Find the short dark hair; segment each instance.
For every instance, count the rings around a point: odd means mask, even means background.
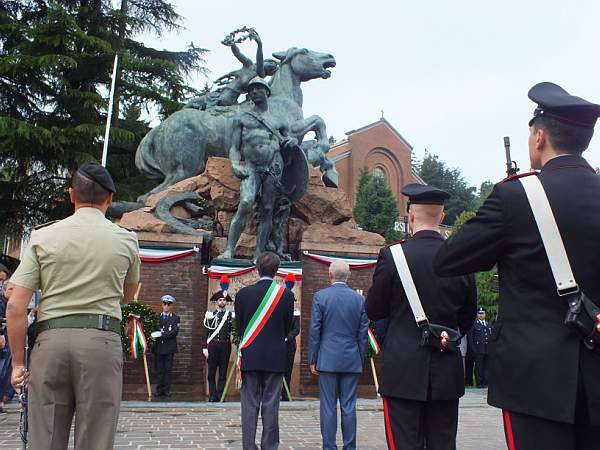
[[[71,186],[75,193],[75,198],[78,203],[82,203],[101,204],[105,202],[110,193],[110,192],[99,184],[76,171],[72,178]]]
[[[258,272],[260,276],[274,277],[276,274],[280,264],[280,259],[278,255],[272,252],[263,252],[258,258],[256,264]]]
[[[549,117],[540,116],[535,118],[533,125],[534,129],[543,129],[548,135],[551,144],[555,149],[564,151],[573,154],[580,155],[583,151],[587,149],[594,133],[594,129],[568,124]]]

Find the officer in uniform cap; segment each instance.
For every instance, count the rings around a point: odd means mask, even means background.
[[[393,244],[381,250],[365,306],[369,318],[374,321],[390,319],[383,348],[383,365],[379,391],[384,401],[387,440],[389,448],[408,449],[455,449],[458,415],[458,400],[464,393],[464,379],[462,357],[458,349],[442,351],[421,346],[423,331],[417,324],[392,256],[391,247],[401,245],[421,302],[429,322],[443,325],[464,333],[473,325],[476,309],[476,284],[473,276],[459,276],[451,278],[440,278],[434,272],[432,259],[444,242],[438,230],[444,217],[443,204],[450,194],[436,187],[410,183],[401,190],[409,199],[409,220],[414,236],[409,240]]]
[[[230,338],[231,332],[233,315],[231,311],[226,310],[227,303],[234,302],[228,292],[229,284],[229,277],[223,276],[220,281],[220,285],[221,289],[214,294],[210,299],[211,303],[216,303],[217,309],[214,311],[207,311],[204,324],[207,329],[206,339],[207,343],[206,347],[203,351],[208,363],[209,402],[216,402],[220,401],[225,385],[227,374],[227,370],[231,352],[231,342]],[[218,369],[218,385],[216,380],[217,376]]]
[[[156,395],[159,397],[171,397],[171,376],[174,358],[174,354],[178,352],[177,340],[176,339],[179,331],[180,317],[173,312],[175,298],[170,295],[165,295],[161,297],[162,307],[162,312],[159,317],[159,325],[160,329],[151,334],[156,340],[155,348],[157,377]]]
[[[541,171],[514,176],[497,185],[475,216],[447,241],[435,259],[436,273],[447,276],[490,270],[497,263],[499,275],[499,312],[490,340],[489,384],[488,403],[502,409],[508,447],[516,449],[539,450],[597,449],[600,430],[600,355],[586,348],[581,339],[563,323],[568,308],[566,297],[559,296],[535,219],[519,177],[537,176],[543,187],[555,219],[576,281],[584,293],[596,304],[600,306],[600,238],[600,179],[581,154],[589,145],[600,110],[600,106],[570,94],[556,84],[546,82],[535,85],[528,95],[538,105],[529,124],[528,144],[531,167]]]
[[[113,448],[122,392],[122,353],[120,331],[121,301],[133,299],[141,275],[138,244],[135,234],[115,225],[104,217],[116,188],[108,171],[97,163],[87,162],[73,175],[69,196],[75,207],[75,213],[66,219],[37,228],[32,234],[21,262],[11,280],[16,285],[8,308],[8,330],[13,363],[12,384],[18,391],[29,382],[29,443],[32,449],[67,449],[72,421],[75,414],[75,449],[105,450]],[[30,375],[24,372],[24,351],[27,328],[27,308],[34,292],[39,289],[42,293],[36,328],[37,338],[31,354]]]
[[[472,346],[475,354],[475,370],[476,384],[478,388],[483,388],[487,387],[488,355],[488,345],[491,332],[491,328],[488,321],[486,321],[486,309],[483,307],[478,307],[477,312],[477,319],[472,327],[469,331],[469,342]]]

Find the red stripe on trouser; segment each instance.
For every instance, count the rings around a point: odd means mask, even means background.
[[[385,426],[387,439],[388,443],[388,448],[391,450],[396,450],[396,449],[392,432],[391,423],[389,415],[389,410],[386,398],[382,397],[383,401],[384,413]]]
[[[511,419],[509,411],[503,409],[503,420],[504,424],[505,434],[508,450],[516,450],[514,436],[513,432]]]

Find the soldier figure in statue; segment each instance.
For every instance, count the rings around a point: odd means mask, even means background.
[[[226,46],[230,47],[233,54],[243,65],[240,69],[230,72],[218,78],[214,83],[220,87],[218,89],[205,95],[193,98],[184,106],[187,108],[193,108],[203,110],[215,106],[228,106],[236,104],[240,95],[246,91],[250,81],[257,76],[263,78],[266,76],[272,76],[278,68],[278,62],[272,59],[263,60],[263,55],[262,42],[258,33],[252,28],[243,27],[230,33],[221,43]],[[242,53],[237,44],[248,39],[252,40],[257,43],[256,63]],[[236,37],[241,33],[242,37]]]
[[[234,258],[236,245],[244,228],[248,216],[257,204],[258,219],[256,245],[254,260],[264,251],[272,232],[274,208],[285,187],[282,183],[282,176],[284,168],[284,159],[282,152],[303,152],[298,146],[298,139],[288,136],[288,125],[280,116],[276,116],[269,111],[268,98],[270,94],[270,88],[267,82],[258,77],[248,84],[248,95],[254,104],[253,110],[239,112],[234,118],[232,127],[233,135],[229,154],[233,172],[241,180],[239,205],[231,223],[226,249],[219,257],[224,258]],[[241,163],[242,153],[244,157],[244,164]]]

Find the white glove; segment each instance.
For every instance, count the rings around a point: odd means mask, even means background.
[[[214,313],[211,311],[207,311],[205,315],[205,318],[209,320],[212,320],[214,316]]]
[[[154,338],[158,338],[162,336],[162,331],[155,331],[151,333],[151,336]]]
[[[202,351],[206,359],[207,357],[208,359],[208,350],[207,348],[203,348],[203,350]]]

